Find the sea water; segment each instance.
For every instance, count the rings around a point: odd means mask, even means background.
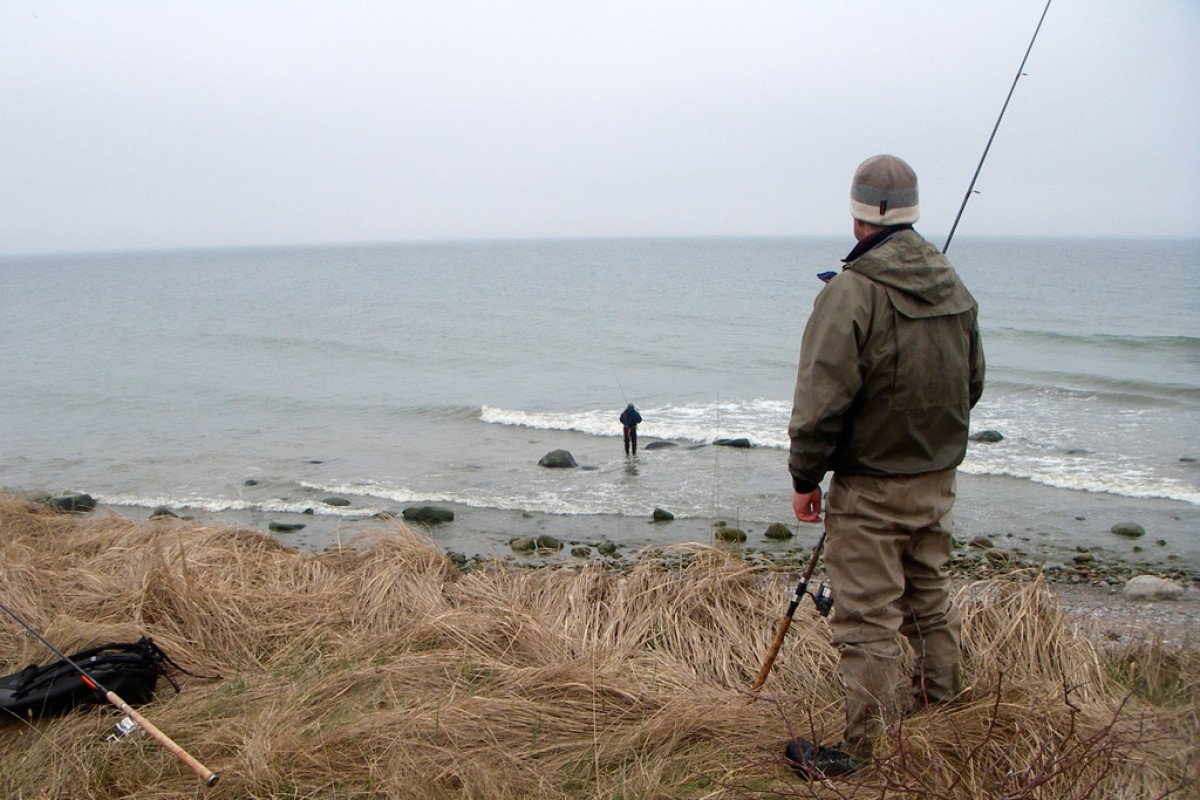
[[[687,521],[727,520],[749,528],[791,518],[786,429],[801,335],[824,271],[838,268],[849,238],[494,241],[0,257],[4,313],[0,317],[0,485],[10,490],[86,491],[108,506],[257,514],[314,512],[333,521],[356,520],[418,503],[539,514],[580,523],[601,515],[643,520],[658,506]],[[972,443],[961,470],[957,516],[960,535],[1008,535],[1063,548],[1095,544],[1129,550],[1108,528],[1132,520],[1146,526],[1145,557],[1200,562],[1200,240],[956,239],[952,259],[978,302],[988,368],[985,394],[972,414],[971,431],[998,430],[1000,443]],[[632,401],[643,414],[640,454],[625,458],[617,416]],[[568,449],[583,468],[553,471],[536,465],[546,451]],[[640,529],[648,542],[692,535],[692,527]],[[748,450],[714,445],[718,439],[748,439]],[[352,501],[342,508],[321,502],[333,494]]]

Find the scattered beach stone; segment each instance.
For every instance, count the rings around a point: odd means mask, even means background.
[[[307,515],[315,515],[315,509],[309,507],[304,509],[301,513]]]
[[[749,439],[744,437],[742,438],[724,438],[715,440],[713,444],[717,445],[735,448],[752,448],[753,446]]]
[[[446,523],[453,521],[455,516],[452,510],[441,507],[425,505],[427,506],[414,506],[403,509],[402,514],[404,520],[434,524]]]
[[[1008,551],[1001,548],[991,548],[984,551],[984,555],[989,561],[998,566],[1006,565],[1013,560],[1013,555]]]
[[[298,531],[306,527],[306,525],[302,523],[284,523],[272,521],[268,525],[269,531],[280,533],[286,533]]]
[[[1149,575],[1140,575],[1130,579],[1125,585],[1121,594],[1127,598],[1137,600],[1177,600],[1183,597],[1185,591],[1183,587],[1173,581]]]
[[[561,550],[563,547],[563,543],[555,537],[547,535],[540,535],[536,537],[520,537],[510,541],[510,547],[515,552],[522,553],[533,552],[539,550]]]
[[[792,530],[782,523],[775,522],[769,525],[764,533],[764,538],[775,540],[786,540],[791,538],[795,535]]]
[[[614,556],[617,550],[617,545],[612,542],[604,542],[596,546],[597,552],[606,556]]]
[[[570,452],[562,449],[558,449],[545,454],[539,461],[537,465],[550,468],[574,468],[578,466],[577,462]]]
[[[254,479],[248,479],[243,482],[245,486],[251,487],[259,485],[259,481]]]
[[[719,525],[714,528],[714,535],[719,541],[730,542],[745,542],[747,537],[744,531],[738,528],[726,525]]]
[[[468,559],[465,554],[455,551],[447,551],[446,558],[457,567],[461,569],[465,568],[468,563]]]
[[[1095,556],[1090,552],[1081,552],[1072,557],[1072,561],[1077,564],[1090,564],[1095,561]]]
[[[342,507],[351,505],[351,502],[347,499],[339,497],[327,497],[322,502],[329,506]]]
[[[168,508],[164,506],[159,506],[153,510],[149,516],[150,520],[169,518],[178,518],[178,515]]]
[[[654,450],[678,447],[677,443],[668,441],[653,441],[642,446],[642,449],[647,450]]]
[[[1125,522],[1113,525],[1110,529],[1113,534],[1129,538],[1138,538],[1144,536],[1146,532],[1142,526],[1133,522]]]
[[[978,432],[969,436],[970,441],[982,443],[995,443],[1003,440],[1005,437],[998,431],[989,429]]]
[[[66,513],[86,513],[95,509],[97,503],[93,497],[84,493],[67,494],[51,496],[45,499],[45,504],[54,510]]]
[[[577,558],[585,559],[591,557],[591,548],[586,546],[576,546],[571,549],[571,555]]]
[[[659,507],[656,507],[652,514],[652,519],[656,522],[671,521],[675,518],[673,513]]]
[[[992,540],[983,536],[976,536],[970,540],[969,545],[973,547],[988,549],[994,548],[994,544]]]

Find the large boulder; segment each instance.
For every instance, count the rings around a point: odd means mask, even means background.
[[[752,448],[753,446],[749,439],[744,437],[740,438],[723,438],[715,440],[713,444],[734,448],[741,448],[743,449]]]
[[[1002,441],[1005,437],[999,432],[991,429],[978,432],[969,436],[970,441],[981,443],[996,443]]]
[[[402,515],[405,520],[430,524],[439,524],[453,521],[455,516],[452,510],[441,507],[427,505],[410,507],[403,509]]]
[[[723,525],[714,528],[714,536],[718,541],[730,543],[736,543],[745,542],[747,538],[746,533],[742,530],[733,526]]]
[[[764,534],[765,538],[775,540],[784,540],[791,539],[794,535],[793,531],[783,523],[776,522],[770,524],[767,528]]]
[[[545,454],[538,462],[539,466],[550,468],[574,468],[578,466],[577,462],[570,452],[562,449],[558,449]]]
[[[1139,575],[1129,580],[1123,588],[1122,593],[1126,598],[1134,600],[1179,600],[1186,592],[1182,586],[1172,581],[1149,575]]]
[[[67,513],[87,513],[95,509],[97,502],[92,496],[84,493],[72,493],[52,496],[45,499],[45,504],[56,511]]]

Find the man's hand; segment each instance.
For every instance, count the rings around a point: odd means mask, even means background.
[[[809,493],[794,493],[793,508],[796,517],[800,522],[811,523],[821,523],[821,499],[822,493],[819,485]]]

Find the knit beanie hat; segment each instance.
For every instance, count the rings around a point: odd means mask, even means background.
[[[900,158],[890,155],[880,155],[865,160],[856,170],[851,189],[851,213],[854,219],[881,226],[915,223],[919,217],[917,177],[911,167]]]

